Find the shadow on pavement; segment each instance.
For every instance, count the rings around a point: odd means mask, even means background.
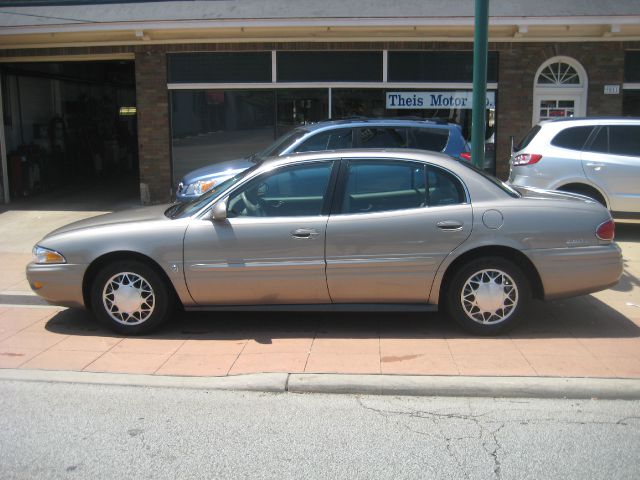
[[[635,288],[640,288],[640,279],[634,275],[631,271],[628,258],[623,258],[623,262],[624,268],[623,272],[618,284],[611,288],[612,290],[620,292],[631,292]]]
[[[177,312],[171,320],[156,333],[142,338],[159,339],[181,339],[226,340],[251,339],[264,344],[271,344],[273,339],[286,338],[389,338],[410,339],[459,338],[481,338],[466,333],[441,313],[386,312],[382,313],[291,312]],[[640,337],[640,327],[624,315],[592,296],[584,296],[566,300],[547,302],[533,302],[519,325],[512,332],[500,338],[630,338]],[[97,323],[88,311],[77,310],[64,310],[50,319],[45,328],[52,332],[69,335],[119,337]]]

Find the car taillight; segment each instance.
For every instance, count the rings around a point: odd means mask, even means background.
[[[600,224],[597,228],[595,233],[597,238],[604,241],[613,241],[615,234],[615,224],[613,220],[609,220]]]
[[[537,163],[543,156],[539,154],[517,154],[513,159],[512,165],[516,166],[529,165]]]
[[[471,161],[471,153],[469,152],[463,152],[459,155],[461,159],[467,161]]]

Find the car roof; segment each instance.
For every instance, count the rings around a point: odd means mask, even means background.
[[[459,125],[441,120],[414,118],[380,118],[356,117],[352,118],[321,121],[297,127],[311,132],[320,130],[343,127],[357,127],[383,125],[385,126],[422,127],[426,126],[446,129],[455,128],[460,129]]]
[[[541,125],[564,125],[568,124],[587,125],[598,125],[610,123],[631,124],[640,124],[640,117],[603,116],[597,117],[577,117],[553,119],[545,120],[538,123]]]
[[[293,153],[282,156],[272,157],[263,160],[262,164],[268,168],[286,164],[302,162],[310,160],[357,159],[378,159],[382,160],[389,159],[410,160],[424,162],[433,162],[442,165],[455,165],[460,162],[451,156],[441,153],[415,149],[399,148],[395,149],[355,149],[333,150],[304,153]]]

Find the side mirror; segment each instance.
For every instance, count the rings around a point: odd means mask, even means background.
[[[227,219],[227,208],[228,196],[227,198],[222,199],[216,203],[213,207],[211,216],[212,220],[218,222],[223,221]]]

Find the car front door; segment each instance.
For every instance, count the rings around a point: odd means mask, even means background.
[[[469,236],[472,226],[472,210],[463,185],[457,177],[442,168],[417,162],[369,160],[350,160],[342,172],[341,185],[336,193],[337,202],[328,221],[326,246],[327,280],[332,301],[336,303],[426,303],[435,274],[443,259]]]
[[[293,304],[315,304],[330,303],[326,282],[324,250],[329,205],[328,201],[334,161],[322,161],[285,166],[264,173],[242,185],[230,194],[227,201],[227,220],[215,221],[207,219],[194,219],[188,227],[184,242],[184,263],[186,283],[195,302],[200,305]]]

